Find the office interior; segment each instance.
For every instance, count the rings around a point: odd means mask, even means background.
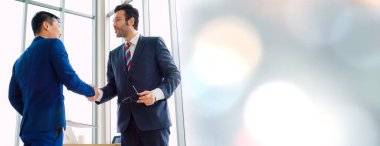
[[[139,34],[146,36],[158,36],[162,37],[181,72],[182,81],[169,101],[169,106],[172,123],[169,145],[174,146],[365,146],[380,146],[380,126],[380,4],[380,0],[192,0],[134,0],[129,2],[140,11]],[[18,134],[21,116],[13,109],[8,100],[8,88],[13,64],[34,38],[30,24],[32,16],[38,11],[47,11],[59,16],[61,20],[62,39],[67,50],[71,64],[83,81],[102,87],[107,83],[106,68],[109,52],[124,42],[116,37],[112,26],[113,8],[126,0],[7,0],[1,2],[0,9],[1,26],[0,71],[0,142],[6,146],[23,146]],[[66,119],[75,122],[91,125],[90,127],[71,127],[80,144],[111,144],[114,137],[120,135],[116,129],[116,98],[102,105],[96,105],[88,101],[82,96],[69,91],[64,88]]]

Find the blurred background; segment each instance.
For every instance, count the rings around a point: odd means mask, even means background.
[[[162,36],[171,50],[173,38],[173,27],[177,32],[178,54],[173,53],[181,70],[182,80],[181,85],[183,112],[184,130],[186,146],[380,146],[380,89],[380,4],[380,0],[237,0],[233,1],[221,0],[193,0],[189,1],[179,0],[151,0],[150,35]],[[7,118],[0,126],[1,131],[7,135],[0,138],[7,145],[14,145],[12,140],[16,132],[16,113],[7,100],[8,85],[13,63],[21,53],[22,19],[22,10],[23,3],[7,0],[0,5],[0,16],[3,20],[0,29],[1,34],[0,61],[2,70],[0,74],[0,115]],[[110,45],[104,48],[106,53],[123,42],[115,38],[111,25],[106,27],[110,30]],[[92,67],[79,69],[81,59],[79,54],[78,61],[72,65],[80,70],[84,70],[82,74],[86,81],[91,82]],[[171,25],[172,19],[168,10],[169,2],[175,2],[177,26]],[[71,26],[67,24],[65,40],[67,45],[76,40],[69,41],[76,33],[69,33]],[[176,97],[172,97],[170,106],[173,122],[178,115],[173,101]],[[176,126],[173,126],[170,146],[178,145],[176,137]],[[111,10],[123,1],[117,0],[109,0]],[[82,38],[89,38],[89,48],[91,48],[91,28]],[[140,0],[133,0],[132,5],[143,8]],[[80,43],[76,49],[86,52]],[[83,28],[91,27],[90,21],[87,26],[82,20]],[[87,118],[84,122],[91,123],[91,116]],[[83,62],[92,65],[91,56],[88,56],[90,62]]]
[[[177,0],[178,20],[183,91],[186,140],[187,145],[194,146],[379,146],[380,116],[380,77],[380,0],[238,0],[234,1],[220,0],[203,1],[199,0],[185,1]]]

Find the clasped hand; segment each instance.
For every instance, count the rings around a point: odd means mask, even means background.
[[[98,88],[94,85],[91,84],[90,86],[93,87],[95,94],[94,96],[86,98],[88,99],[88,101],[92,102],[96,101],[99,97],[100,94],[99,93]]]

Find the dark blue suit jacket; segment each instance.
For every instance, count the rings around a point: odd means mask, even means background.
[[[12,75],[9,87],[9,100],[12,106],[23,116],[21,124],[21,134],[40,132],[44,131],[57,130],[58,128],[66,126],[65,119],[65,112],[63,90],[63,83],[67,88],[67,89],[82,95],[89,97],[95,95],[93,88],[82,81],[77,75],[71,66],[69,62],[67,53],[63,44],[59,39],[51,39],[40,37],[36,37],[24,53],[18,58],[13,67]]]
[[[101,100],[98,104],[106,102],[116,96],[119,98],[127,97],[136,94],[132,86],[133,84],[139,92],[146,90],[150,91],[158,87],[163,91],[165,98],[164,100],[159,100],[149,107],[135,102],[129,103],[121,103],[118,99],[118,132],[125,132],[132,114],[137,127],[141,130],[144,131],[166,128],[170,127],[171,123],[168,109],[167,100],[169,98],[180,83],[180,73],[174,62],[172,57],[169,52],[162,39],[158,37],[146,37],[140,36],[134,53],[129,71],[127,70],[125,61],[124,44],[111,51],[109,55],[107,74],[108,82],[106,86],[102,88],[103,92],[103,96]]]

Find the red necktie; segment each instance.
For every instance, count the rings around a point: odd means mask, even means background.
[[[127,67],[128,71],[131,65],[131,60],[132,58],[130,48],[130,42],[128,42],[127,41],[125,50],[126,62]]]

